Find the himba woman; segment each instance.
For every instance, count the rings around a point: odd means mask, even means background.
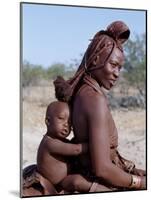
[[[109,107],[107,98],[103,88],[110,90],[115,84],[119,77],[120,71],[124,62],[123,43],[129,38],[130,30],[124,22],[120,21],[115,21],[108,26],[106,30],[97,32],[87,49],[80,65],[77,71],[73,77],[66,82],[62,77],[58,77],[54,82],[57,100],[68,102],[72,110],[72,119],[74,134],[75,135],[74,139],[75,143],[81,143],[88,142],[89,150],[87,154],[79,156],[78,163],[75,168],[84,176],[93,181],[93,191],[99,191],[96,186],[101,184],[106,187],[106,191],[111,190],[125,190],[146,189],[146,172],[135,167],[134,163],[123,158],[119,153],[117,149],[118,145],[118,133],[112,116]]]

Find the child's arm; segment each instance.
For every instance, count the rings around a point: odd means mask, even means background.
[[[53,153],[66,156],[75,156],[86,153],[88,150],[88,145],[87,143],[77,144],[67,143],[60,141],[62,140],[54,139],[47,139],[47,147],[49,152],[52,153]]]

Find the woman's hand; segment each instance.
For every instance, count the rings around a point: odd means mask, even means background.
[[[82,153],[84,154],[88,152],[88,143],[82,143]]]
[[[132,174],[140,176],[146,176],[146,171],[141,169],[134,168],[132,172]]]

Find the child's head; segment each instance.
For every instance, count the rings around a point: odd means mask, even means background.
[[[66,138],[69,134],[71,129],[70,118],[70,110],[68,104],[64,102],[59,101],[55,101],[51,103],[50,103],[47,108],[45,120],[47,127],[47,133],[52,136],[58,138]]]

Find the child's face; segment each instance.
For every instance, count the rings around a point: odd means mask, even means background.
[[[58,108],[57,110],[56,108],[54,113],[51,112],[51,116],[47,116],[47,118],[49,122],[47,126],[48,128],[48,132],[52,134],[51,135],[57,138],[66,138],[70,133],[71,127],[70,122],[71,124],[70,119],[70,112],[68,107],[63,105],[59,106]]]

